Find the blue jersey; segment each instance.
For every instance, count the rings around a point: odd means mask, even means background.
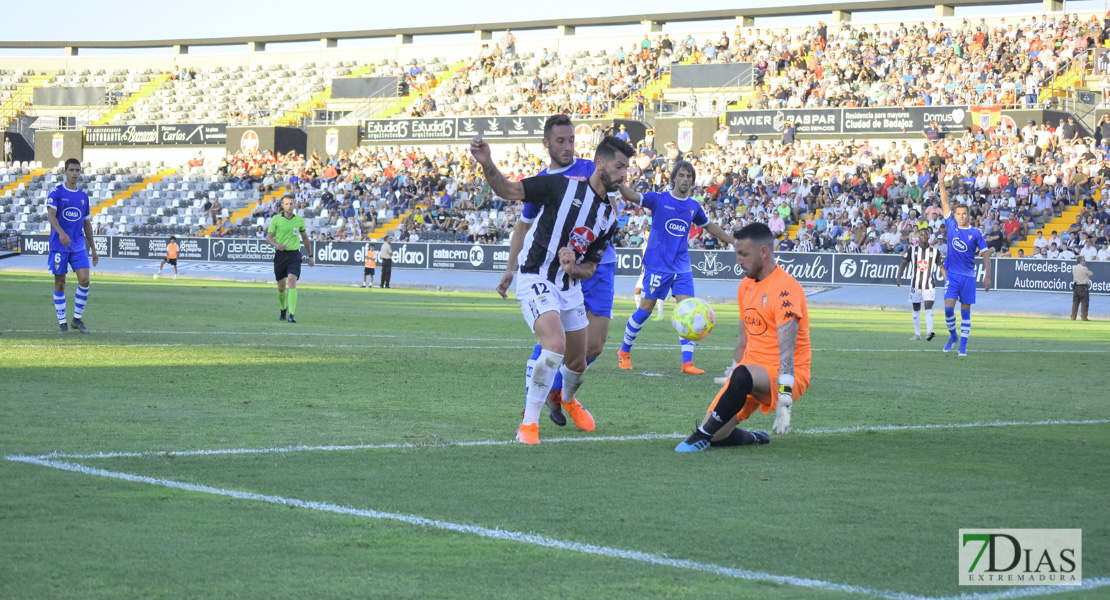
[[[544,168],[538,175],[544,175],[561,174],[570,177],[578,177],[589,178],[593,173],[595,169],[595,163],[591,160],[580,158],[576,158],[572,164],[560,169],[551,170],[550,168]],[[616,253],[614,247],[610,244],[606,249],[599,264],[608,264],[616,262]],[[538,210],[534,205],[525,204],[522,215],[533,219],[537,216]]]
[[[708,219],[700,204],[692,198],[677,199],[670,193],[647,192],[642,195],[641,205],[652,211],[652,222],[647,247],[644,253],[643,264],[646,270],[671,273],[689,273],[691,269],[688,248],[688,239],[691,223],[702,227],[708,223]]]
[[[987,247],[983,234],[977,227],[960,228],[954,216],[950,214],[945,220],[947,235],[947,251],[945,259],[945,269],[951,275],[974,277],[976,272],[975,261],[976,254]]]
[[[53,252],[70,252],[85,251],[84,223],[91,218],[90,213],[89,199],[86,193],[80,190],[74,191],[66,189],[64,183],[56,186],[48,195],[47,206],[56,209],[56,217],[61,228],[68,236],[71,242],[68,247],[62,244],[56,231],[51,227],[49,242],[49,250]]]

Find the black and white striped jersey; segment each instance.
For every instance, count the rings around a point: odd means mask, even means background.
[[[518,262],[520,272],[540,275],[565,291],[578,284],[578,280],[572,278],[562,270],[557,255],[559,248],[571,246],[576,252],[579,262],[586,261],[598,263],[617,228],[617,217],[606,195],[596,195],[586,178],[555,174],[522,179],[526,204],[520,219],[532,224],[525,238]]]
[[[935,247],[912,246],[907,248],[903,256],[908,265],[911,285],[911,289],[930,290],[935,288],[935,282],[934,273],[939,265],[941,256],[939,250]]]

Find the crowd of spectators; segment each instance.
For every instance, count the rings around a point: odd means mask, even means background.
[[[878,106],[985,105],[1030,106],[1041,103],[1040,90],[1077,60],[1087,66],[1088,50],[1110,40],[1110,14],[1103,21],[1094,16],[1084,19],[1074,14],[1000,18],[991,26],[984,18],[913,23],[887,26],[841,23],[830,26],[820,21],[804,30],[744,28],[699,40],[692,33],[672,40],[669,34],[646,36],[638,43],[608,51],[604,63],[571,61],[546,48],[529,60],[503,48],[504,41],[485,46],[465,69],[446,82],[448,93],[460,101],[440,108],[429,95],[414,104],[413,114],[442,116],[568,113],[582,115],[610,113],[625,98],[634,98],[641,114],[647,99],[635,97],[645,84],[667,72],[675,62],[752,62],[757,92],[746,101],[749,108],[808,108]],[[514,85],[518,94],[491,97],[481,105],[471,96],[492,80],[507,80]],[[1110,99],[1110,78],[1105,78],[1103,95]]]
[[[641,116],[646,100],[635,96],[645,85],[668,71],[672,63],[688,55],[683,48],[676,54],[670,36],[658,36],[654,42],[647,36],[639,43],[599,53],[599,60],[579,60],[561,55],[557,52],[544,47],[540,52],[522,56],[515,51],[515,39],[509,31],[494,45],[483,44],[481,51],[461,70],[443,84],[446,93],[457,101],[445,107],[437,107],[430,97],[418,101],[410,111],[413,115],[442,116],[532,114],[543,115],[561,113],[580,115],[602,115],[612,112],[620,102],[628,98],[634,99]],[[510,83],[512,94],[492,95],[483,104],[474,99],[477,93],[499,81]]]
[[[900,253],[926,227],[932,244],[943,246],[945,231],[934,177],[941,160],[950,164],[948,185],[953,202],[969,204],[973,225],[982,229],[997,255],[1006,256],[1010,247],[1033,233],[1070,205],[1082,207],[1076,223],[1037,242],[1036,256],[1069,258],[1066,248],[1095,260],[1104,260],[1110,229],[1110,138],[1083,138],[1068,124],[1028,123],[1020,131],[1004,130],[992,134],[968,132],[956,139],[920,142],[814,141],[728,141],[726,136],[685,157],[699,170],[694,195],[711,220],[730,231],[754,221],[766,222],[780,238],[780,249],[822,252]],[[405,217],[388,233],[398,240],[507,244],[520,207],[497,198],[484,183],[466,148],[361,146],[332,157],[243,153],[221,160],[221,166],[239,185],[268,191],[284,185],[294,191],[296,209],[307,218],[320,218],[312,233],[318,240],[367,240],[385,217]],[[628,175],[629,184],[641,191],[667,189],[671,165],[681,156],[672,141],[656,151],[653,135],[639,142]],[[616,246],[639,247],[651,225],[651,214],[622,200]],[[498,166],[511,181],[535,174],[547,164],[539,148],[520,146],[502,156]],[[690,248],[719,249],[717,239],[696,228],[691,237]],[[279,211],[279,197],[252,214],[268,218]],[[793,225],[798,233],[786,235]]]
[[[1110,14],[1103,21],[1093,15],[1085,20],[1074,14],[999,18],[992,28],[983,17],[977,20],[919,22],[885,29],[877,24],[860,26],[845,22],[829,26],[820,21],[802,31],[738,28],[730,40],[725,31],[719,39],[699,43],[691,37],[683,44],[699,48],[695,58],[700,62],[753,62],[759,91],[749,102],[751,108],[799,108],[931,105],[1031,105],[1039,102],[1039,90],[1076,60],[1088,61],[1088,49],[1105,44],[1110,37]]]
[[[949,163],[949,189],[953,202],[969,204],[973,225],[980,228],[999,257],[1008,255],[1008,249],[1070,206],[1081,206],[1077,223],[1058,233],[1078,253],[1089,242],[1088,253],[1105,249],[1110,235],[1110,139],[1081,138],[1067,123],[1060,125],[1028,123],[1022,130],[995,135],[968,133],[961,138],[914,144],[905,141],[883,145],[866,142],[730,142],[708,145],[693,162],[700,173],[695,197],[700,197],[709,215],[728,231],[755,220],[767,222],[775,233],[784,234],[791,225],[798,225],[798,235],[781,237],[781,248],[811,251],[887,253],[901,252],[921,228],[930,229],[930,243],[943,245],[945,231],[934,177],[941,160]],[[653,159],[648,151],[635,159],[632,174],[641,190],[665,186],[667,160]],[[713,248],[718,242],[705,234],[692,246]],[[677,155],[672,144],[665,145],[667,155]]]

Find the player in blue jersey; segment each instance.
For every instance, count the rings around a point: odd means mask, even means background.
[[[611,244],[606,250],[592,277],[581,282],[588,324],[586,358],[587,366],[592,363],[603,350],[612,316],[616,254]],[[549,166],[542,170],[539,175],[559,174],[588,178],[593,174],[595,163],[591,160],[574,157],[575,146],[574,125],[567,115],[553,115],[545,121],[543,143],[549,154]],[[547,399],[550,420],[559,426],[565,426],[567,421],[563,411],[564,407],[578,428],[587,431],[593,431],[595,426],[593,417],[575,398],[565,401],[562,397],[562,376],[561,371],[556,375]],[[526,389],[537,360],[543,351],[538,343],[534,348],[526,368]],[[536,215],[528,212],[535,210],[535,205],[523,204],[522,217],[532,220]],[[525,234],[530,225],[522,220],[515,227],[522,228],[521,237]],[[512,275],[507,271],[506,276]]]
[[[700,204],[688,195],[696,180],[696,171],[691,163],[678,160],[671,173],[672,191],[662,193],[652,192],[641,194],[622,184],[620,190],[625,199],[638,203],[651,211],[652,223],[643,259],[644,269],[643,283],[646,292],[638,308],[628,320],[622,346],[618,352],[619,368],[632,369],[630,351],[643,325],[651,316],[657,301],[665,299],[671,293],[678,302],[695,295],[688,248],[688,236],[692,224],[702,227],[712,235],[730,245],[734,243],[733,237],[721,229],[719,225],[710,222]],[[694,341],[680,339],[682,360],[681,373],[702,374],[703,370],[697,368],[693,362]]]
[[[981,254],[984,259],[985,275],[983,283],[984,292],[989,292],[991,286],[992,268],[990,259],[992,251],[987,245],[980,229],[970,226],[970,215],[968,207],[962,204],[952,209],[946,188],[946,168],[943,163],[938,171],[939,192],[947,233],[947,250],[944,267],[947,273],[945,293],[945,318],[950,337],[942,350],[949,352],[958,340],[959,344],[958,356],[967,357],[967,344],[971,326],[971,306],[976,302],[976,255]],[[956,330],[955,305],[957,301],[961,301],[961,323],[959,335]]]
[[[82,320],[89,293],[91,267],[97,265],[99,259],[95,246],[91,222],[89,197],[78,186],[82,171],[80,160],[69,158],[64,165],[64,183],[57,186],[49,193],[47,203],[48,220],[51,228],[49,242],[48,269],[54,276],[54,304],[61,334],[69,332],[66,320],[67,304],[65,292],[66,275],[71,266],[78,279],[72,325],[77,330],[86,334],[90,332]]]

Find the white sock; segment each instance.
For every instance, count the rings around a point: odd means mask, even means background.
[[[934,313],[932,309],[928,309],[925,311],[926,315],[926,320],[927,332],[931,334],[934,330]]]
[[[538,423],[539,416],[557,372],[562,364],[562,355],[543,349],[532,370],[527,393],[525,411],[522,424],[534,424]]]
[[[563,379],[563,401],[569,403],[576,397],[576,393],[582,385],[584,379],[585,371],[581,372],[574,372],[564,365],[559,369]]]
[[[664,315],[664,300],[659,300],[656,305],[657,313],[658,311],[658,315],[661,319]]]
[[[915,335],[920,336],[921,331],[920,327],[921,321],[921,315],[920,311],[913,311],[913,319]]]

